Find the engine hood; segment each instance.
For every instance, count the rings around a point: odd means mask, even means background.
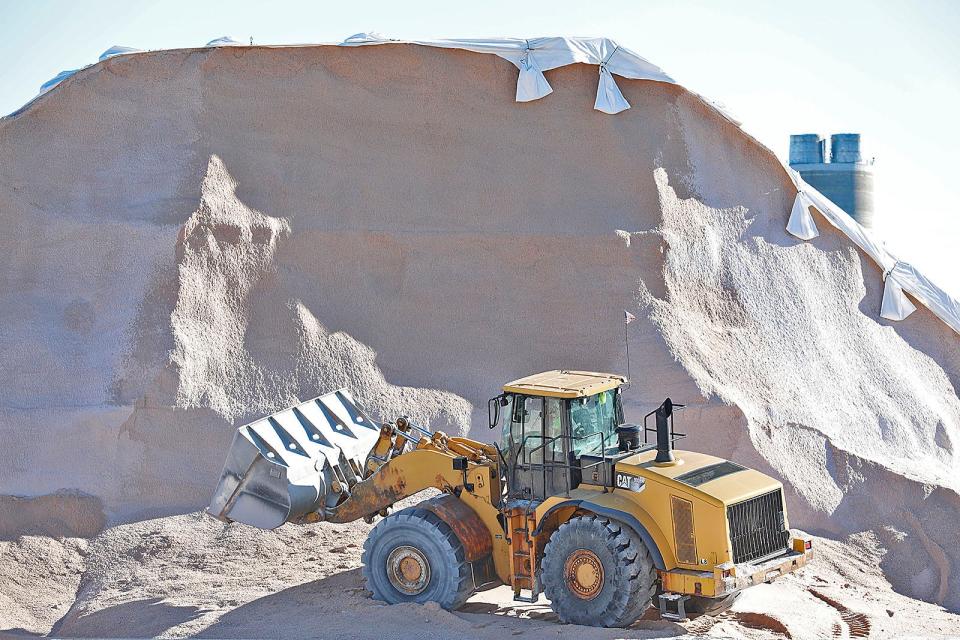
[[[668,465],[661,465],[654,462],[656,451],[647,451],[616,461],[616,471],[644,477],[648,481],[671,486],[672,490],[707,497],[723,506],[729,505],[782,488],[782,484],[774,478],[760,472],[711,455],[690,451],[674,450],[676,463]]]

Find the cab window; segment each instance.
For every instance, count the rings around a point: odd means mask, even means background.
[[[572,450],[577,457],[583,454],[599,455],[604,449],[616,444],[617,440],[616,431],[619,421],[618,399],[615,390],[609,390],[588,397],[570,401],[570,416],[573,439]]]
[[[523,395],[516,395],[513,400],[511,416],[511,429],[510,434],[513,447],[524,447],[519,459],[526,462],[542,462],[542,449],[538,449],[542,443],[543,419],[543,398]]]
[[[515,451],[520,447],[524,448],[518,459],[524,462],[559,462],[564,460],[563,416],[564,404],[562,399],[517,395],[510,395],[504,411],[508,417],[504,420],[503,433],[503,444]]]

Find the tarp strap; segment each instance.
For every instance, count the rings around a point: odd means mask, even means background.
[[[601,60],[599,67],[600,67],[599,72],[602,73],[605,71],[610,60],[617,51],[619,51],[620,47],[619,45],[616,45],[613,50],[609,53],[605,59]]]
[[[900,260],[896,260],[891,267],[884,272],[882,276],[883,281],[886,281],[887,277],[891,275],[896,267],[900,264]]]

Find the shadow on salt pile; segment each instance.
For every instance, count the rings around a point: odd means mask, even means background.
[[[353,616],[363,615],[356,603],[359,598],[369,598],[363,585],[361,569],[357,568],[320,579],[291,587],[246,603],[222,615],[216,623],[193,636],[203,638],[268,637],[281,633],[286,637],[315,637],[319,631],[314,626],[327,615],[338,613],[345,607],[350,608]],[[335,631],[331,628],[326,631],[331,634]]]
[[[222,615],[217,622],[193,636],[199,638],[273,637],[279,635],[288,638],[336,637],[341,638],[404,638],[416,636],[426,639],[461,636],[483,638],[524,634],[531,638],[555,637],[557,633],[573,633],[585,639],[605,639],[627,637],[647,637],[666,638],[690,635],[688,630],[675,623],[643,618],[628,629],[603,629],[561,624],[546,602],[515,606],[502,591],[505,587],[479,593],[461,609],[453,612],[442,611],[434,602],[423,605],[386,605],[371,599],[363,584],[361,569],[357,568],[261,597]]]
[[[521,618],[526,618],[550,622],[559,623],[558,617],[548,604],[538,603],[520,606],[512,606],[486,602],[468,602],[456,611],[462,614],[498,615],[504,615]]]
[[[561,626],[565,630],[578,630],[578,634],[582,636],[582,630],[591,628],[574,625],[563,625],[548,603],[542,600],[532,604],[506,604],[502,602],[481,601],[468,602],[455,612],[458,616],[473,620],[477,617],[488,615],[533,620]],[[633,631],[638,632],[655,632],[657,638],[665,638],[689,635],[689,630],[679,624],[661,619],[656,608],[651,607],[635,622],[624,630],[596,628],[592,631],[599,633],[609,632],[616,635]],[[483,598],[482,594],[473,597]]]
[[[15,628],[0,629],[0,640],[27,638],[35,638],[44,637],[42,633],[33,632],[20,627]]]
[[[203,613],[197,606],[178,606],[164,602],[162,598],[152,598],[115,605],[86,615],[77,615],[71,610],[51,629],[50,636],[57,637],[145,638],[160,636],[169,629],[196,619]]]

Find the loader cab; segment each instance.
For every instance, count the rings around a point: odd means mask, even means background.
[[[603,466],[595,464],[619,453],[617,428],[623,421],[620,387],[626,379],[608,374],[574,371],[550,371],[513,381],[504,386],[503,394],[490,400],[490,427],[501,427],[501,449],[506,463],[508,491],[511,497],[542,500],[552,495],[563,495],[583,482],[583,460],[590,460],[590,470]],[[585,481],[601,481],[601,476],[591,471]]]

